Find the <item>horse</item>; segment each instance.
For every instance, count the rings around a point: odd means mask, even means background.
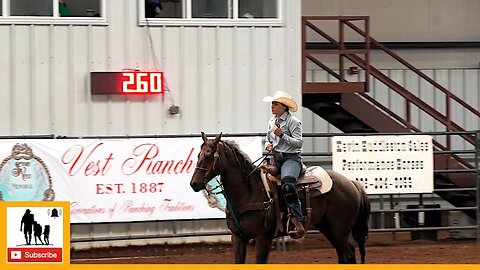
[[[226,218],[227,225],[230,231],[235,257],[235,263],[245,263],[247,246],[251,239],[255,243],[256,263],[267,263],[272,243],[278,231],[277,214],[273,201],[261,179],[261,172],[244,152],[239,148],[238,144],[233,141],[221,139],[222,133],[212,139],[208,139],[205,133],[201,132],[203,142],[198,156],[198,160],[190,182],[190,187],[196,192],[205,189],[208,182],[220,174],[222,192],[227,201]],[[311,214],[308,222],[311,226],[305,229],[314,228],[321,232],[335,248],[339,263],[356,263],[354,246],[350,240],[350,235],[357,243],[361,258],[361,263],[365,263],[366,252],[365,247],[369,229],[368,221],[370,213],[370,203],[364,189],[357,181],[353,181],[338,173],[331,170],[326,170],[333,182],[331,190],[324,194],[310,198]],[[299,192],[304,214],[305,213],[306,197],[303,193]]]

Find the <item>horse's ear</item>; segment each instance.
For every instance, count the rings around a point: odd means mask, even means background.
[[[205,142],[203,143],[207,143],[208,140],[207,137],[203,131],[201,133],[203,141]]]
[[[216,138],[214,142],[214,145],[216,145],[220,142],[222,134],[221,132]]]

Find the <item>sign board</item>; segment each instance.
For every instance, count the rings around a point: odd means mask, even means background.
[[[204,192],[194,192],[190,185],[191,178],[196,166],[198,154],[203,141],[199,138],[123,139],[39,139],[27,140],[17,139],[0,141],[0,201],[70,201],[71,223],[144,221],[151,220],[202,219],[209,218],[225,218],[225,213],[213,205],[209,205],[209,200]],[[235,140],[245,154],[254,160],[262,156],[262,145],[261,138],[236,137],[228,139]]]
[[[164,72],[153,72],[131,71],[124,71],[120,72],[91,72],[91,94],[144,94],[160,94],[165,91],[164,78]]]
[[[364,187],[368,194],[387,194],[410,193],[433,193],[433,153],[432,140],[431,136],[425,135],[394,135],[392,136],[334,136],[332,139],[332,152],[333,170],[334,170],[352,179],[359,181]]]

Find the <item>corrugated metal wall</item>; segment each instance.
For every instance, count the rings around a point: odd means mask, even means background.
[[[107,6],[107,25],[0,25],[0,36],[4,37],[0,43],[0,83],[1,87],[0,112],[4,121],[0,121],[0,135],[52,134],[74,136],[99,135],[194,134],[204,131],[208,133],[229,132],[264,132],[266,120],[270,115],[268,105],[260,101],[262,97],[279,89],[290,91],[297,100],[301,101],[300,44],[300,28],[301,2],[292,0],[285,1],[285,27],[211,27],[163,26],[139,27],[137,20],[137,1],[121,0]],[[137,68],[145,70],[159,69],[165,71],[170,92],[162,96],[149,97],[101,96],[92,96],[89,91],[89,71],[118,71],[126,68]],[[473,107],[478,107],[479,78],[478,70],[468,69],[426,70],[428,74],[458,95],[467,99]],[[297,115],[303,119],[306,132],[337,132],[335,128],[304,108]],[[413,87],[415,93],[422,85],[417,78],[400,70],[390,70],[391,76],[400,80],[399,84]],[[371,94],[395,107],[395,97],[383,92],[383,85],[373,82]],[[455,112],[455,118],[469,129],[479,128],[478,120],[461,112]],[[169,115],[168,108],[173,104],[180,106],[181,114]],[[310,72],[312,80],[326,78],[325,74]],[[420,117],[421,126],[429,130],[431,122]],[[438,100],[433,94],[421,91],[422,97]],[[152,38],[152,47],[149,41],[149,34]]]
[[[455,95],[462,99],[474,108],[480,108],[480,69],[431,69],[421,71],[449,90]],[[411,71],[407,70],[380,70],[400,85],[404,87],[415,95],[440,112],[445,114],[445,95],[430,84]],[[391,90],[384,84],[371,76],[371,88],[369,94],[388,108],[401,116],[405,116],[406,110],[404,99],[395,92]],[[451,109],[451,116],[453,121],[463,127],[468,131],[476,130],[480,129],[480,118],[473,114],[466,111],[456,102],[452,102]],[[303,116],[304,130],[308,132],[341,132],[309,110],[304,108]],[[437,122],[430,116],[414,107],[412,107],[411,113],[412,123],[425,132],[432,131],[446,131],[445,126]],[[330,81],[334,82],[338,80],[330,76],[325,71],[313,70],[307,71],[307,81]],[[325,140],[309,139],[305,148],[309,150],[311,146],[312,151],[329,151],[329,142]],[[465,149],[465,140],[458,139],[453,138],[452,145],[454,149]],[[346,80],[353,81],[364,81],[365,76],[362,71],[359,75],[349,76]]]
[[[75,136],[96,135],[181,134],[197,133],[204,131],[209,133],[228,132],[264,132],[269,114],[269,105],[261,102],[262,97],[280,89],[291,92],[297,100],[301,100],[300,45],[300,29],[301,1],[284,1],[285,26],[257,27],[158,26],[144,27],[138,26],[137,0],[107,1],[107,25],[0,25],[0,81],[2,97],[0,101],[0,113],[5,121],[0,121],[0,135],[53,134]],[[169,91],[166,95],[152,97],[92,96],[89,91],[89,72],[94,71],[117,71],[134,68],[149,70],[159,69],[165,72]],[[180,115],[169,115],[168,109],[173,104],[180,106]]]

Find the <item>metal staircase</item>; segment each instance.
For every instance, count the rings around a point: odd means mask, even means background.
[[[446,132],[465,132],[464,128],[452,120],[451,115],[453,104],[465,111],[480,118],[480,112],[420,71],[370,36],[369,31],[369,18],[365,16],[304,16],[302,20],[302,38],[303,106],[314,112],[345,133],[406,132],[421,132],[420,128],[412,124],[411,114],[414,109],[430,116],[436,122],[444,126]],[[477,186],[477,176],[472,170],[474,166],[457,155],[448,153],[451,149],[451,140],[448,136],[445,143],[434,141],[434,148],[447,153],[434,156],[435,176],[435,187],[437,194],[447,201],[458,207],[468,207],[475,206],[477,198],[476,192],[471,189]],[[413,72],[444,96],[445,103],[440,105],[443,109],[433,107],[374,67],[370,63],[370,50],[374,47],[381,50]],[[370,78],[374,78],[387,86],[389,90],[394,92],[400,96],[398,103],[402,102],[405,107],[405,115],[399,115],[368,94]],[[307,69],[312,66],[316,69],[322,69],[338,82],[307,81],[306,77]],[[363,81],[348,82],[346,78],[346,63],[353,65],[362,70]],[[333,22],[338,25],[338,41],[321,28],[321,24],[326,21]],[[346,42],[345,36],[347,31],[357,34],[363,41],[363,46],[359,46],[357,41],[355,48],[349,48],[350,42]],[[322,56],[338,57],[337,68],[332,68],[320,60]],[[468,133],[459,135],[463,140],[478,147],[479,139]],[[464,210],[466,214],[476,220],[476,212],[472,210]],[[455,187],[454,191],[441,191],[441,189],[450,189]],[[327,48],[315,44],[329,44]],[[458,173],[448,173],[453,170]]]

